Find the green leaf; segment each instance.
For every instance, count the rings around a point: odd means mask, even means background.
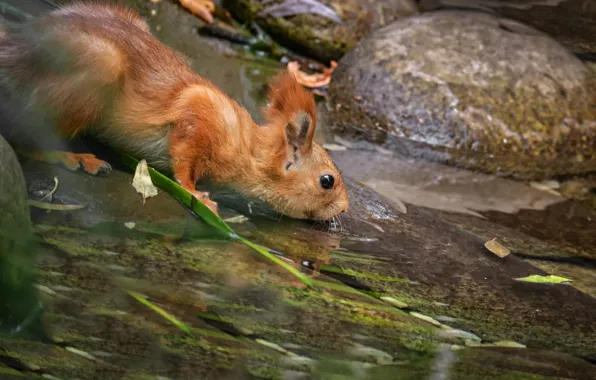
[[[544,283],[557,284],[568,283],[572,281],[572,280],[562,277],[551,275],[544,276],[542,275],[532,275],[526,277],[520,278],[516,278],[516,280],[521,281],[535,283]]]
[[[201,217],[205,222],[214,227],[228,236],[233,240],[243,243],[274,263],[281,266],[310,287],[314,286],[312,281],[297,269],[270,253],[269,249],[254,243],[240,236],[223,220],[200,201],[193,196],[185,189],[173,180],[152,168],[149,168],[149,173],[154,184],[165,190]],[[121,162],[134,171],[139,161],[131,156],[121,152],[115,152],[120,158]]]
[[[148,307],[165,318],[180,329],[190,335],[191,334],[191,330],[188,326],[166,311],[154,304],[147,300],[142,294],[132,291],[128,291],[128,294],[144,305]]]

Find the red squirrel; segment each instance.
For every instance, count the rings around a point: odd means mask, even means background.
[[[230,185],[243,193],[263,200],[278,212],[299,219],[330,220],[348,209],[349,202],[345,185],[337,168],[324,148],[313,141],[316,119],[313,95],[299,84],[293,75],[284,70],[270,85],[269,102],[263,110],[266,121],[265,125],[256,125],[248,111],[208,80],[195,73],[181,55],[156,39],[141,16],[130,10],[118,6],[79,3],[67,6],[0,33],[0,93],[10,97],[11,113],[26,116],[30,112],[42,113],[37,122],[52,123],[61,136],[71,137],[83,132],[91,134],[111,146],[129,153],[159,169],[171,170],[177,182],[217,213],[217,204],[209,199],[208,193],[197,191],[194,186],[199,178]],[[81,169],[92,175],[110,173],[110,165],[94,156],[60,151],[29,152],[28,157],[64,165],[71,170]]]

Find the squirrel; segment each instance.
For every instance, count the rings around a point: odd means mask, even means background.
[[[339,171],[325,149],[313,140],[316,124],[315,106],[313,94],[301,86],[293,75],[284,69],[269,86],[268,104],[263,108],[265,123],[258,126],[248,111],[208,80],[193,72],[184,57],[155,38],[139,14],[126,8],[114,5],[75,3],[0,32],[0,96],[5,97],[4,112],[10,113],[18,135],[35,135],[40,127],[37,123],[50,124],[60,137],[72,137],[85,132],[110,146],[144,159],[155,168],[171,171],[177,182],[217,214],[217,203],[209,199],[209,194],[194,189],[198,179],[205,178],[217,183],[230,185],[242,193],[262,200],[278,212],[296,219],[329,220],[348,210],[349,202],[346,188]],[[28,150],[26,156],[55,164],[61,163],[71,170],[81,170],[93,175],[110,173],[111,166],[93,155],[43,149]]]

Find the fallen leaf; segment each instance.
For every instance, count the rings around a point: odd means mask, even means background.
[[[231,217],[223,220],[227,223],[243,223],[249,220],[249,218],[248,218],[243,215],[238,215],[240,216]]]
[[[37,201],[33,200],[28,200],[29,205],[38,208],[47,210],[62,211],[70,211],[77,210],[87,207],[84,205],[77,205],[59,204],[55,204],[44,202]]]
[[[529,183],[530,186],[535,189],[542,191],[544,191],[556,196],[561,196],[561,194],[557,191],[555,190],[560,188],[560,184],[558,181],[550,180],[545,180],[547,181],[537,182],[533,181]]]
[[[259,16],[265,16],[270,15],[274,17],[285,17],[300,14],[315,14],[334,21],[341,24],[343,22],[335,10],[316,0],[285,0],[284,2],[267,7],[259,13]]]
[[[149,173],[147,164],[146,160],[141,160],[138,164],[136,168],[135,173],[132,184],[135,189],[143,196],[143,203],[145,203],[146,199],[157,195],[157,188],[153,184]]]
[[[510,250],[496,241],[496,238],[493,239],[488,241],[484,243],[485,248],[489,249],[488,250],[501,258],[503,258],[509,255],[510,254]]]
[[[562,277],[551,275],[544,276],[542,275],[533,275],[521,278],[516,278],[515,280],[534,283],[542,283],[559,284],[563,284],[572,282],[572,280]]]
[[[193,14],[197,16],[207,23],[212,24],[214,21],[212,13],[215,11],[216,7],[212,0],[179,0],[180,5],[185,8]]]
[[[290,61],[287,66],[288,71],[294,75],[299,83],[305,87],[314,88],[322,87],[327,85],[330,83],[332,74],[337,66],[337,61],[330,61],[330,68],[325,68],[323,72],[324,73],[308,74],[300,70],[300,64],[296,61]]]

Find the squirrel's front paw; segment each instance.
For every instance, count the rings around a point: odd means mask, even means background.
[[[190,193],[204,204],[214,213],[219,216],[217,203],[213,201],[209,198],[209,193],[207,192],[194,191]]]

